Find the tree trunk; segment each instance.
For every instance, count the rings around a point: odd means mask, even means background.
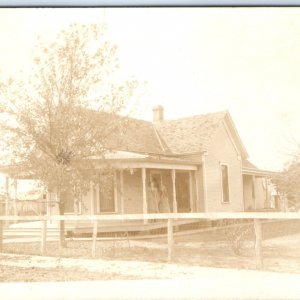
[[[0,252],[2,252],[3,244],[3,223],[4,223],[1,219],[0,222]]]
[[[59,225],[60,233],[60,247],[66,248],[67,246],[67,244],[65,238],[65,222],[64,220],[60,220],[60,227]],[[60,216],[64,216],[65,208],[65,199],[62,199],[61,194],[60,192],[59,195],[59,210]]]

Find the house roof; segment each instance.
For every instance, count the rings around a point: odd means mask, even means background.
[[[249,157],[238,134],[228,112],[223,111],[173,120],[165,120],[153,123],[147,121],[130,118],[126,118],[126,131],[116,133],[114,138],[109,138],[109,148],[115,150],[120,150],[134,152],[149,153],[169,155],[180,155],[194,153],[199,153],[207,151],[223,121],[227,124],[233,139],[243,158]]]
[[[245,168],[258,169],[253,163],[248,160],[243,160],[242,162],[242,166]]]
[[[193,116],[191,117],[174,120],[168,120],[159,122],[154,125],[157,129],[158,132],[172,153],[177,154],[185,154],[189,153],[202,152],[207,150],[223,119],[225,118],[226,112],[218,112],[209,114]]]
[[[172,120],[165,120],[153,123],[148,121],[121,116],[114,116],[114,121],[118,123],[122,122],[121,126],[111,127],[114,129],[107,129],[107,138],[102,141],[105,148],[111,151],[123,151],[122,157],[114,157],[110,159],[121,159],[130,160],[141,159],[132,153],[148,154],[156,156],[161,160],[165,159],[169,157],[177,161],[185,154],[198,153],[207,151],[220,127],[225,123],[243,159],[247,159],[248,155],[238,134],[231,118],[227,111],[221,111],[207,114]],[[108,127],[112,116],[107,113],[101,113],[93,111],[87,111],[96,122],[95,126],[102,128]],[[122,152],[118,152],[118,156]],[[147,159],[151,158],[147,155]]]
[[[119,116],[118,121],[122,122],[122,125],[116,128],[108,137],[105,142],[105,148],[112,150],[119,150],[131,152],[142,153],[152,153],[161,154],[165,153],[161,145],[159,140],[155,129],[152,122],[127,117],[123,117]]]
[[[141,153],[170,155],[173,156],[207,151],[213,139],[221,125],[225,122],[228,128],[236,146],[243,158],[249,157],[239,136],[228,111],[217,112],[172,120],[164,120],[153,123],[148,121],[102,112],[87,110],[88,117],[103,131],[106,131],[102,137],[106,137],[100,141],[103,145],[104,149]]]

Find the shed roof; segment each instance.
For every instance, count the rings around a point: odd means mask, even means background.
[[[278,174],[278,172],[271,171],[265,170],[260,169],[253,164],[253,163],[248,160],[243,160],[242,163],[242,173],[243,175],[247,175],[259,177],[270,177],[276,175],[274,174]]]

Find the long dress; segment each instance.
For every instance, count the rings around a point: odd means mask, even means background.
[[[169,199],[168,198],[167,193],[165,189],[164,187],[160,193],[159,210],[160,213],[170,213]]]
[[[148,202],[148,212],[151,213],[159,213],[159,201],[160,201],[159,197],[159,192],[157,188],[152,188],[149,197],[150,195]]]

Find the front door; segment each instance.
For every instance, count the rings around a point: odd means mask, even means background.
[[[177,211],[182,213],[191,211],[190,202],[190,192],[189,173],[187,172],[176,172],[176,191],[177,207]]]

